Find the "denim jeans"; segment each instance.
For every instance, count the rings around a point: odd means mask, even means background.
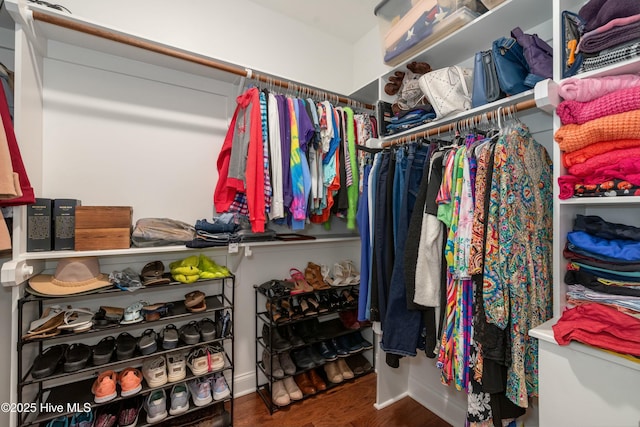
[[[409,159],[408,158],[408,153],[403,149],[398,149],[395,153],[395,158],[396,164],[393,185],[392,205],[393,209],[393,236],[394,248],[397,247],[398,225],[399,225],[401,209],[400,208],[403,201],[405,186],[405,175]]]
[[[358,298],[358,321],[364,321],[369,319],[369,314],[366,310],[368,294],[369,294],[369,281],[370,261],[369,250],[370,244],[369,223],[368,194],[368,179],[371,169],[371,165],[365,165],[363,176],[363,191],[360,198],[356,218],[361,240],[360,282]]]
[[[408,310],[407,305],[406,289],[404,277],[404,257],[402,256],[407,238],[409,222],[415,203],[417,194],[425,167],[428,163],[429,147],[413,145],[408,145],[401,202],[398,208],[398,234],[395,257],[383,329],[382,349],[387,352],[404,356],[416,356],[416,348],[423,348],[424,344],[421,338],[423,319],[422,312],[418,310]]]

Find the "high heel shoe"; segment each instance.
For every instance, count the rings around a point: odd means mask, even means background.
[[[304,276],[308,283],[316,290],[323,290],[331,288],[323,279],[320,266],[312,262],[309,262],[307,267],[306,267]]]
[[[293,268],[290,271],[290,279],[287,280],[293,282],[296,293],[304,293],[313,292],[314,288],[305,280],[305,277],[301,271],[297,269]]]
[[[317,314],[317,312],[313,307],[308,301],[306,298],[299,298],[300,306],[301,309],[304,316],[309,316]]]

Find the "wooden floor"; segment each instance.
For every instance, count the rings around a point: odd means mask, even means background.
[[[376,395],[376,374],[372,373],[349,383],[283,408],[270,415],[268,410],[262,399],[255,392],[234,400],[234,427],[356,427],[360,426],[403,427],[450,427],[450,425],[412,399],[407,397],[381,410],[377,410],[373,407]]]

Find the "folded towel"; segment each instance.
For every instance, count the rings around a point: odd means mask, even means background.
[[[585,32],[591,31],[606,24],[608,22],[614,19],[640,14],[640,2],[636,0],[591,0],[579,10],[578,14],[585,22]]]
[[[573,175],[579,177],[586,177],[603,167],[619,164],[622,160],[629,159],[634,159],[640,163],[640,147],[632,147],[634,148],[620,149],[600,154],[591,158],[585,162],[573,166],[568,169],[568,172]]]
[[[587,102],[617,90],[636,86],[640,86],[640,75],[634,74],[623,74],[623,75],[599,77],[587,78],[582,79],[578,78],[570,78],[563,81],[559,84],[558,93],[565,100],[571,100],[583,102]]]
[[[636,138],[640,135],[640,109],[599,118],[580,125],[576,124],[572,124],[562,125],[555,133],[554,138],[563,152],[572,152],[580,149],[597,142]]]
[[[640,86],[637,86],[615,91],[588,102],[582,102],[569,100],[561,102],[555,110],[561,120],[562,124],[583,124],[589,121],[602,117],[621,113],[633,110],[640,109]]]
[[[585,53],[581,66],[578,72],[582,73],[598,69],[620,63],[621,62],[633,59],[640,56],[640,34],[635,39],[631,41],[616,47],[603,50],[596,55],[589,56]]]
[[[634,147],[640,147],[640,139],[626,139],[624,140],[617,140],[600,142],[596,144],[592,144],[579,150],[569,153],[563,153],[562,156],[563,165],[567,168],[582,163],[595,156],[615,150]]]
[[[640,14],[615,19],[596,29],[587,33],[583,34],[578,45],[578,51],[586,53],[596,53],[606,49],[611,48],[632,40],[636,39],[640,28]]]

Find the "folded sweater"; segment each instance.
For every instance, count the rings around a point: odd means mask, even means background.
[[[568,169],[569,173],[575,176],[582,177],[586,177],[593,174],[593,173],[601,168],[615,166],[626,160],[632,160],[640,163],[640,147],[634,147],[632,148],[620,149],[600,154],[591,158],[585,162],[573,166]]]
[[[640,86],[635,86],[624,89],[620,89],[587,102],[582,102],[570,100],[566,100],[561,102],[555,110],[561,120],[562,124],[583,124],[589,121],[602,117],[621,113],[633,110],[640,109]]]
[[[581,78],[571,78],[564,80],[559,84],[558,93],[565,100],[573,100],[582,102],[586,102],[620,89],[627,88],[634,86],[640,86],[640,75],[634,74],[622,74],[624,75],[597,77],[580,79]]]
[[[640,110],[635,110],[599,118],[580,125],[576,124],[569,124],[561,126],[555,133],[554,138],[563,152],[573,152],[597,142],[636,138],[640,135]]]
[[[592,144],[579,150],[569,153],[563,153],[562,158],[563,164],[565,168],[569,168],[575,165],[586,162],[589,159],[600,154],[610,152],[615,150],[636,147],[640,147],[640,139],[626,139],[624,140],[617,140],[600,142],[596,144]]]

